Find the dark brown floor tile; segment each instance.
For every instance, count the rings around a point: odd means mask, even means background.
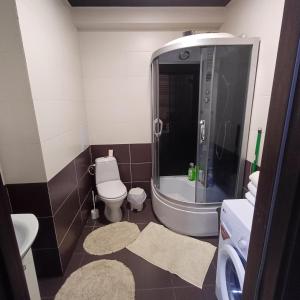
[[[144,230],[144,228],[150,223],[136,223],[139,228],[140,231]]]
[[[46,278],[40,279],[38,281],[40,292],[42,299],[47,298],[49,297],[50,299],[55,296],[57,292],[60,288],[64,282],[65,278],[64,280],[63,276],[59,276],[61,277]]]
[[[141,181],[145,181],[149,182],[151,180],[152,174],[152,164],[150,163],[140,163],[138,164],[133,164],[131,165],[132,175],[132,181],[134,182]]]
[[[203,288],[203,290],[205,294],[205,300],[217,300],[217,298],[215,292],[215,287],[214,285],[212,286],[208,286]]]
[[[203,283],[203,286],[210,286],[215,284],[216,276],[216,271],[215,267],[213,263],[212,262],[207,272],[205,279]],[[174,274],[172,274],[172,278],[173,286],[176,287],[193,287],[193,285],[182,279],[178,276]]]
[[[152,160],[151,149],[151,145],[150,143],[146,143],[144,144],[130,144],[130,148],[131,160],[132,163],[149,162],[153,161]]]
[[[199,288],[191,286],[192,287],[188,287],[174,288],[176,299],[177,300],[207,300],[205,296],[205,291]]]
[[[64,275],[65,280],[67,278],[75,271],[79,268],[80,268],[82,259],[83,259],[84,253],[73,253],[73,254],[69,262],[65,272]]]
[[[94,227],[95,223],[95,220],[92,220],[90,216],[87,218],[86,224],[85,222],[85,227]]]
[[[83,243],[87,235],[93,231],[94,230],[93,227],[85,226],[83,229],[83,230],[77,242],[76,246],[74,250],[74,253],[85,253],[85,251],[83,247]]]
[[[32,183],[28,184],[8,184],[7,187],[12,208],[13,213],[32,213],[39,217],[47,217],[52,215],[49,196],[47,187],[47,183]]]
[[[79,181],[86,172],[87,172],[88,168],[91,163],[90,148],[89,146],[88,148],[75,158],[75,164],[76,170],[77,178]]]
[[[201,237],[197,239],[210,243],[215,246],[218,247],[218,241],[219,243],[218,237],[209,237],[201,238]]]
[[[174,288],[176,299],[177,300],[215,300],[217,299],[215,295],[215,286],[203,287],[203,289],[201,289],[196,287],[190,286],[192,287]]]
[[[129,146],[128,144],[116,144],[112,145],[92,145],[91,147],[92,159],[94,162],[96,158],[101,157],[108,156],[108,151],[109,149],[113,149],[114,153],[113,154],[116,159],[118,163],[130,163]]]
[[[158,219],[156,217],[152,209],[151,201],[152,200],[148,199],[144,202],[144,206],[142,211],[141,212],[133,211],[129,211],[129,220],[130,222],[139,223],[148,223],[152,221],[153,222],[160,223]]]
[[[112,254],[101,256],[97,256],[86,254],[83,259],[82,264],[83,265],[96,260],[103,259],[108,259],[117,260],[123,262],[132,272],[134,276],[136,285],[136,289],[147,289],[172,287],[171,274],[149,263],[145,260],[126,249],[122,250]]]
[[[48,186],[51,203],[53,212],[53,214],[55,214],[57,210],[65,199],[70,195],[72,191],[74,191],[77,184],[75,165],[74,161],[72,161],[48,182]]]
[[[140,290],[136,290],[135,299],[136,300],[176,300],[174,290],[171,288],[162,288],[164,289],[160,289]]]

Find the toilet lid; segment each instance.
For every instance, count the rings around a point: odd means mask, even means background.
[[[116,181],[109,181],[101,183],[97,185],[97,189],[99,196],[101,196],[105,198],[117,198],[122,196],[127,193],[127,190],[124,184],[119,180],[114,180]]]

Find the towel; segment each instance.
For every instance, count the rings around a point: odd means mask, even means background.
[[[247,186],[248,189],[251,194],[255,197],[256,197],[257,191],[257,187],[250,181]]]
[[[253,205],[255,205],[255,202],[256,198],[249,192],[248,191],[245,195],[245,198]]]
[[[250,181],[253,183],[256,188],[257,188],[259,179],[259,173],[261,172],[257,171],[253,173],[249,176]]]

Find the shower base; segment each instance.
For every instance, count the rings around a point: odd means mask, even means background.
[[[219,225],[218,209],[220,209],[221,203],[212,203],[208,204],[202,203],[195,203],[194,201],[195,197],[193,196],[194,190],[194,183],[190,182],[185,182],[183,178],[175,176],[175,181],[173,187],[173,191],[166,196],[157,191],[152,181],[151,180],[152,202],[153,209],[157,217],[164,225],[178,233],[193,236],[218,236]],[[161,179],[163,184],[161,188],[168,190],[170,182],[164,182],[163,176]],[[180,200],[175,200],[174,197]]]

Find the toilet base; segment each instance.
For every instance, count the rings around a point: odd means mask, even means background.
[[[116,208],[112,209],[107,206],[105,206],[104,214],[108,221],[112,222],[112,223],[116,222],[120,222],[122,219],[122,212],[121,208]]]

